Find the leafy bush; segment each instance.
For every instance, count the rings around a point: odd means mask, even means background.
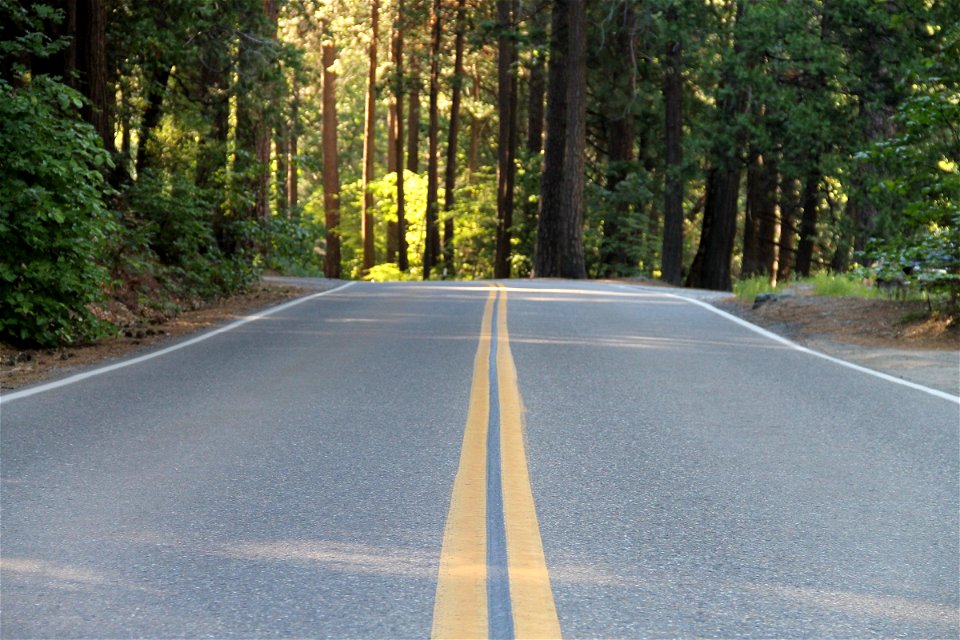
[[[17,89],[0,79],[0,243],[0,338],[23,344],[47,346],[77,342],[97,337],[109,328],[90,312],[91,305],[101,300],[109,272],[101,265],[106,239],[118,226],[103,202],[107,188],[101,171],[111,163],[93,128],[79,119],[82,97],[64,84],[40,75]]]

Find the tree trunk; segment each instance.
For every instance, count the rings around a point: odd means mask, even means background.
[[[419,173],[420,141],[420,95],[419,72],[419,58],[415,54],[411,59],[411,67],[409,79],[409,105],[407,125],[407,170],[413,173]]]
[[[582,241],[584,172],[585,162],[586,104],[586,21],[585,0],[570,0],[568,4],[569,16],[568,20],[569,40],[567,61],[568,71],[566,110],[566,141],[564,153],[563,187],[560,211],[560,276],[567,278],[586,278]]]
[[[195,182],[198,188],[209,193],[213,204],[212,227],[219,249],[227,255],[232,255],[238,248],[234,239],[227,234],[222,203],[226,196],[225,170],[228,163],[228,142],[230,121],[229,80],[230,56],[226,42],[217,38],[208,38],[203,41],[201,52],[203,59],[200,69],[200,80],[204,90],[203,107],[204,121],[211,124],[206,134],[200,137]]]
[[[758,262],[761,274],[770,276],[772,285],[776,283],[777,263],[778,259],[777,248],[777,240],[780,229],[780,221],[777,210],[778,164],[776,152],[769,152],[761,157],[762,163],[760,167],[758,188],[760,197],[755,210],[758,217],[758,241],[757,252]]]
[[[397,23],[395,28],[393,53],[396,77],[394,104],[394,125],[396,129],[393,135],[393,164],[391,168],[396,174],[397,221],[394,231],[394,240],[390,243],[395,246],[397,254],[397,263],[400,271],[405,272],[409,269],[406,235],[404,176],[403,158],[404,154],[404,140],[403,103],[405,87],[403,60],[404,28],[403,22],[404,16],[404,0],[397,0]]]
[[[514,19],[513,0],[497,0],[497,19],[500,32],[498,39],[498,114],[499,118],[498,139],[498,185],[497,218],[494,271],[494,278],[509,278],[511,271],[511,239],[514,198],[516,133],[516,84],[514,70],[516,53],[511,34],[514,27]]]
[[[469,130],[470,135],[467,159],[467,180],[468,184],[472,184],[474,175],[478,167],[480,136],[482,125],[481,121],[476,114],[472,114]],[[481,93],[480,88],[480,80],[478,67],[475,64],[472,70],[472,97],[475,102],[480,100]]]
[[[275,206],[277,215],[289,217],[290,213],[288,206],[289,199],[287,191],[287,184],[289,156],[289,124],[282,115],[275,130],[274,145],[276,190],[275,194]]]
[[[457,153],[462,86],[464,81],[463,62],[466,11],[465,0],[457,0],[457,8],[455,26],[455,60],[446,155],[445,178],[443,258],[445,275],[454,273],[454,221],[452,213],[454,208],[457,167]]]
[[[526,151],[529,156],[539,155],[543,147],[546,82],[545,56],[541,53],[535,53],[529,71],[529,79],[527,109],[527,124]],[[542,3],[534,2],[531,31],[536,39],[532,44],[539,50],[546,47],[546,32],[548,25],[547,15],[543,8]]]
[[[703,226],[700,244],[687,279],[686,286],[716,290],[731,290],[730,264],[736,232],[737,212],[737,205],[741,176],[739,164],[735,163],[712,169],[708,176],[703,218]]]
[[[796,258],[796,272],[803,277],[810,277],[817,236],[817,230],[819,195],[819,188],[821,176],[818,170],[814,169],[808,173],[804,186],[802,198],[802,217],[800,227],[798,248]]]
[[[666,18],[675,38],[666,44],[663,90],[665,108],[665,124],[666,170],[664,200],[664,219],[661,255],[662,280],[678,286],[682,280],[683,242],[683,206],[684,185],[682,173],[682,50],[678,35],[678,18],[676,6],[672,3],[667,9]]]
[[[323,41],[322,48],[323,79],[322,84],[322,145],[325,219],[326,233],[325,274],[327,278],[341,278],[341,247],[339,227],[340,223],[340,185],[338,164],[336,80],[337,76],[333,68],[337,55],[336,46],[330,41]]]
[[[90,101],[81,109],[84,120],[91,124],[100,136],[106,149],[111,152],[115,150],[114,133],[112,119],[114,99],[112,91],[108,86],[108,74],[106,32],[107,10],[105,0],[76,0],[76,62],[79,75],[79,90]]]
[[[145,168],[153,163],[150,154],[150,141],[153,131],[159,123],[162,115],[162,104],[167,88],[172,69],[170,65],[159,62],[151,71],[145,96],[146,108],[142,117],[138,138],[135,165],[136,172],[139,178]]]
[[[288,172],[286,178],[286,190],[288,198],[288,209],[296,214],[299,205],[298,182],[299,165],[298,158],[299,148],[300,118],[299,114],[300,98],[299,85],[294,74],[291,109],[291,124],[289,132],[289,153]]]
[[[428,155],[427,196],[425,220],[426,232],[423,260],[423,278],[426,280],[430,278],[433,268],[437,265],[440,256],[439,203],[438,191],[439,187],[438,142],[439,123],[438,119],[439,73],[441,38],[441,0],[434,0],[432,7],[429,105],[428,120]]]
[[[756,276],[761,273],[759,254],[759,226],[761,202],[763,198],[762,171],[763,158],[758,150],[753,150],[750,156],[750,160],[747,170],[746,202],[742,242],[742,257],[741,276],[745,278]]]
[[[777,281],[782,282],[789,279],[793,271],[796,253],[795,246],[796,226],[800,210],[799,180],[785,174],[781,176],[780,197],[780,214],[781,222],[778,258]]]
[[[568,20],[568,0],[554,0],[551,21],[551,32],[548,71],[545,146],[541,181],[540,202],[534,265],[534,277],[557,277],[560,273],[560,202],[563,184],[567,113],[567,52],[569,35]]]
[[[746,105],[746,93],[738,85],[733,70],[728,68],[723,83],[729,89],[720,101],[720,121],[724,126],[732,128],[732,136],[720,138],[711,152],[713,165],[708,174],[703,219],[703,226],[699,246],[687,279],[687,286],[718,290],[730,290],[732,283],[730,267],[737,228],[737,208],[741,177],[741,151],[745,141],[745,133],[738,123],[738,119],[744,112]],[[743,0],[736,0],[735,26],[740,23],[743,12]],[[735,56],[741,52],[740,44],[734,40],[733,47]],[[731,147],[728,139],[734,140]]]
[[[377,59],[379,16],[379,0],[371,0],[371,31],[369,49],[368,83],[365,113],[362,188],[363,195],[361,210],[362,268],[364,276],[374,266],[375,260],[373,197],[370,191],[370,184],[373,178],[375,164],[375,134],[377,87]]]
[[[609,110],[612,116],[605,116],[609,166],[607,174],[607,190],[612,193],[616,191],[619,184],[628,176],[634,157],[634,118],[631,106],[634,95],[635,76],[630,73],[623,73],[618,77],[620,86],[614,92],[627,102],[622,106],[615,101]],[[615,206],[604,222],[601,249],[602,273],[608,277],[628,276],[633,274],[638,266],[636,247],[644,238],[636,233],[631,219],[634,203],[618,198]],[[635,18],[633,8],[628,3],[623,10],[624,14],[623,24],[617,36],[616,48],[624,64],[632,67],[635,63]],[[637,208],[641,207],[643,203],[636,203]],[[655,228],[657,220],[652,220]]]

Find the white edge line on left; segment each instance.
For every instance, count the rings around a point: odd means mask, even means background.
[[[226,325],[165,348],[68,377],[0,396],[0,404],[14,400],[27,397],[72,384],[106,373],[144,362],[199,343],[220,334],[280,312],[314,299],[341,291],[357,283],[349,282],[335,288],[312,294],[269,308],[254,315],[245,317]]]

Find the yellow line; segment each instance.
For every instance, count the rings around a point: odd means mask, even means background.
[[[443,539],[434,611],[432,638],[486,638],[488,634],[487,613],[486,556],[486,444],[489,413],[489,367],[493,306],[498,292],[492,288],[485,307],[481,328],[481,334],[475,360],[468,415],[458,472],[456,476]]]
[[[510,591],[516,638],[561,638],[561,631],[549,579],[529,476],[523,434],[523,406],[518,386],[515,366],[510,348],[507,318],[507,294],[505,289],[500,297],[498,319],[497,369],[501,425],[501,459],[503,482],[503,506],[509,567]]]

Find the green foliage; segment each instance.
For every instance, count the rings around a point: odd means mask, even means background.
[[[111,164],[92,127],[80,121],[77,110],[84,104],[81,96],[67,86],[46,77],[38,77],[16,89],[0,79],[0,243],[0,337],[17,343],[47,346],[79,342],[100,336],[108,328],[91,313],[91,306],[101,300],[109,276],[102,264],[106,239],[118,229],[103,200],[108,190],[101,172]]]
[[[295,219],[273,216],[263,225],[260,245],[264,252],[264,264],[267,269],[271,269],[286,275],[302,277],[322,277],[324,272],[322,242],[325,235],[325,228],[317,219],[310,217]]]
[[[873,163],[882,170],[883,179],[873,186],[873,194],[887,212],[867,249],[866,256],[875,266],[875,275],[880,280],[899,283],[916,291],[922,290],[942,299],[953,312],[960,311],[960,128],[960,31],[960,27],[955,22],[942,33],[936,54],[922,60],[917,71],[906,78],[904,90],[910,92],[900,104],[894,119],[899,126],[899,134],[879,141],[858,157],[864,162]]]

